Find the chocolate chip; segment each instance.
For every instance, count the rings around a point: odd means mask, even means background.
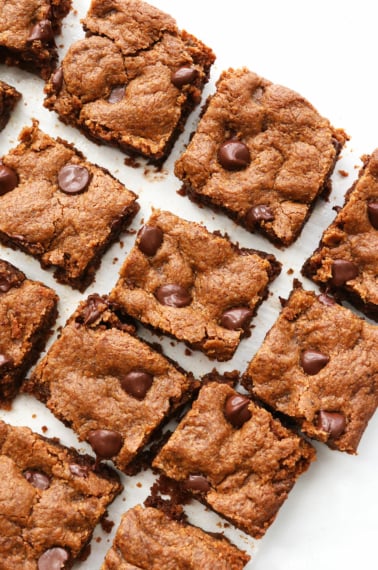
[[[69,553],[64,549],[60,547],[54,547],[45,551],[40,557],[38,561],[38,570],[60,570],[65,568],[65,564],[69,559]]]
[[[332,264],[332,276],[331,283],[338,287],[344,285],[348,281],[353,279],[357,277],[359,270],[357,266],[352,262],[346,260],[340,259],[335,259]]]
[[[62,87],[63,83],[63,71],[62,67],[59,67],[53,74],[51,78],[51,82],[55,92],[59,93]]]
[[[104,310],[105,306],[105,302],[100,297],[96,296],[90,296],[87,301],[86,306],[83,308],[81,316],[82,316],[84,326],[85,325],[91,325],[100,317]]]
[[[335,439],[339,437],[344,431],[346,426],[346,420],[344,415],[338,412],[328,412],[320,409],[317,422],[317,427],[322,430],[328,433],[330,438]]]
[[[248,224],[253,225],[258,222],[265,221],[272,221],[274,218],[274,214],[270,207],[264,204],[260,204],[251,208],[246,215],[246,220]]]
[[[250,402],[249,398],[243,395],[237,394],[233,394],[228,397],[225,402],[224,411],[224,416],[234,427],[239,428],[247,421],[253,416],[248,408]]]
[[[183,66],[177,70],[172,74],[171,79],[172,83],[179,89],[185,85],[194,83],[198,76],[198,71],[196,68]]]
[[[23,474],[26,480],[37,489],[44,490],[48,489],[50,486],[50,479],[47,475],[40,471],[32,470],[26,470]]]
[[[69,468],[72,474],[79,477],[83,478],[87,478],[89,473],[89,467],[85,465],[81,465],[74,463],[73,463],[69,465]]]
[[[132,370],[125,375],[120,378],[120,382],[121,386],[125,392],[139,400],[141,400],[145,397],[153,382],[153,376],[147,372],[140,370]]]
[[[14,282],[6,275],[0,275],[0,292],[4,292],[3,293],[7,292],[14,286]]]
[[[188,490],[202,492],[200,493],[205,493],[209,491],[211,487],[209,483],[205,477],[201,475],[189,475],[189,476],[184,483],[184,488]]]
[[[323,305],[330,306],[336,305],[336,301],[331,297],[324,293],[322,295],[321,293],[318,297],[319,302],[323,304]]]
[[[42,42],[47,42],[53,40],[54,36],[52,25],[50,20],[46,19],[37,23],[32,29],[28,38],[28,41],[38,40]]]
[[[369,220],[372,226],[376,229],[378,229],[378,202],[370,202],[367,207]]]
[[[112,89],[108,98],[108,102],[112,104],[114,104],[120,102],[124,97],[126,88],[123,84],[123,86],[117,86]]]
[[[253,315],[253,311],[247,307],[234,307],[236,308],[229,309],[224,312],[220,320],[221,326],[230,330],[246,329],[248,326]]]
[[[218,161],[224,169],[231,171],[245,169],[249,165],[251,160],[250,155],[249,149],[243,142],[233,139],[224,142],[219,148],[218,153]]]
[[[0,196],[5,194],[13,190],[18,184],[18,177],[15,171],[8,167],[3,164],[0,164]]]
[[[301,353],[300,359],[300,363],[305,373],[309,375],[313,375],[317,374],[320,370],[326,366],[330,359],[327,355],[316,351],[308,350]]]
[[[123,440],[122,436],[119,432],[111,430],[103,429],[98,429],[96,430],[92,430],[87,434],[87,439],[97,456],[103,459],[109,459],[117,455],[121,448],[123,444]]]
[[[0,353],[0,369],[5,366],[13,364],[13,359],[4,354]],[[1,285],[1,280],[0,282],[0,287]]]
[[[186,306],[190,304],[192,300],[190,293],[183,287],[177,284],[168,284],[160,286],[155,292],[155,295],[158,301],[163,305],[180,308]]]
[[[90,179],[89,171],[85,167],[73,164],[67,164],[61,168],[58,174],[58,183],[59,187],[64,193],[71,194],[77,194],[83,192],[87,187],[89,183]]]
[[[142,253],[148,256],[154,256],[161,245],[163,241],[163,232],[159,227],[144,225],[140,230],[138,234],[139,239],[138,246]]]

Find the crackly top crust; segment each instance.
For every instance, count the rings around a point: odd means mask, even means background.
[[[241,570],[248,561],[249,556],[234,546],[225,539],[216,538],[195,527],[172,520],[167,515],[155,508],[143,508],[138,505],[129,511],[123,516],[112,547],[107,554],[101,570],[117,570],[121,568],[135,568],[147,570],[179,570],[184,568],[188,570],[196,570],[200,567],[204,570]]]
[[[273,256],[250,250],[239,249],[226,238],[210,232],[202,225],[184,220],[168,212],[155,210],[146,225],[161,230],[163,234],[162,244],[153,256],[147,256],[139,248],[140,236],[120,271],[120,278],[110,297],[122,306],[126,313],[189,344],[204,351],[209,357],[224,360],[230,359],[244,333],[242,328],[231,330],[219,325],[224,311],[241,306],[247,307],[253,313],[267,293],[268,283],[280,272],[280,265]],[[188,306],[178,308],[161,304],[154,295],[158,287],[170,283],[177,283],[191,293],[192,301]]]
[[[265,341],[248,367],[244,381],[245,386],[252,390],[253,394],[273,408],[295,419],[305,433],[339,450],[355,453],[360,439],[367,424],[378,404],[378,327],[370,324],[347,309],[340,306],[327,297],[318,296],[297,286],[292,293],[280,316],[267,335]],[[317,423],[320,410],[343,415],[347,424],[342,434],[335,438]],[[300,362],[301,354],[309,349],[329,357],[329,362],[316,374],[307,375]]]
[[[199,397],[173,434],[154,460],[153,465],[170,477],[185,484],[191,475],[200,475],[206,478],[209,488],[201,494],[201,498],[216,511],[238,527],[255,537],[261,537],[275,518],[278,510],[286,498],[296,479],[307,468],[316,455],[310,444],[286,428],[267,411],[259,407],[251,401],[248,408],[252,416],[238,430],[226,419],[224,411],[226,399],[236,393],[232,388],[224,384],[209,383],[200,390]]]
[[[270,239],[286,246],[296,239],[316,197],[324,190],[341,146],[347,140],[344,132],[335,129],[299,94],[283,86],[276,85],[248,70],[244,69],[224,71],[217,83],[217,91],[209,100],[206,110],[190,143],[175,166],[175,172],[191,195],[224,209],[249,229],[256,227],[247,216],[252,207],[263,204],[273,210],[274,220],[260,222],[260,228]],[[220,144],[234,136],[248,146],[251,157],[250,163],[246,168],[236,171],[225,170],[218,161],[217,155]]]

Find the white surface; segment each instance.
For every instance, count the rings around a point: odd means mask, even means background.
[[[61,136],[74,143],[92,161],[106,167],[127,186],[138,193],[142,211],[131,226],[137,230],[142,219],[148,217],[151,205],[168,209],[185,218],[204,222],[209,229],[225,231],[243,246],[253,247],[274,253],[283,264],[283,271],[272,287],[273,295],[260,307],[251,338],[242,342],[232,361],[217,365],[198,353],[186,357],[182,345],[163,342],[166,352],[198,376],[216,367],[221,371],[238,369],[243,371],[278,314],[280,306],[278,296],[287,296],[303,262],[316,246],[323,230],[334,217],[333,206],[342,204],[344,192],[356,177],[362,154],[369,153],[378,145],[377,112],[378,91],[376,75],[377,34],[372,1],[303,2],[298,0],[251,2],[236,0],[225,2],[155,0],[151,2],[176,17],[178,24],[211,46],[218,56],[205,95],[214,91],[214,83],[223,69],[245,65],[267,78],[297,90],[337,127],[343,127],[351,137],[338,163],[333,178],[333,190],[329,202],[319,202],[300,238],[293,246],[283,251],[278,250],[263,238],[249,234],[224,217],[193,205],[189,200],[176,195],[181,183],[173,176],[173,165],[193,129],[198,112],[194,113],[161,174],[150,168],[133,169],[124,165],[124,155],[113,149],[96,146],[74,130],[60,123],[56,115],[43,108],[43,82],[30,74],[0,65],[0,77],[16,86],[24,96],[7,127],[0,136],[0,156],[12,148],[22,127],[31,123],[31,117],[39,118],[41,128],[53,136]],[[253,558],[246,568],[253,570],[321,570],[376,568],[378,445],[377,439],[378,421],[377,413],[370,423],[360,445],[358,456],[349,456],[316,444],[319,459],[298,482],[265,537],[258,541],[222,524],[221,519],[196,504],[188,509],[191,522],[216,531],[223,530],[234,542],[251,553]],[[20,267],[32,278],[38,278],[54,288],[60,296],[60,318],[56,326],[63,324],[80,300],[92,292],[107,293],[115,283],[118,270],[133,241],[133,236],[123,236],[124,248],[117,243],[104,258],[95,283],[82,295],[56,283],[49,272],[41,271],[38,263],[24,254],[0,247],[0,256]],[[11,412],[0,411],[1,418],[16,425],[28,425],[39,432],[47,425],[47,436],[59,436],[63,443],[85,449],[73,434],[31,397],[16,398]],[[148,472],[132,478],[123,478],[126,490],[109,509],[109,517],[117,523],[123,511],[147,497],[153,476]],[[89,7],[89,0],[73,0],[77,12],[66,19],[63,32],[61,54],[65,53],[70,43],[83,35],[79,21]],[[116,528],[109,536],[96,529],[90,557],[76,567],[85,570],[99,569]],[[341,168],[350,174],[346,178],[337,173]],[[314,288],[309,281],[301,278],[307,288]],[[291,267],[295,274],[286,274]]]

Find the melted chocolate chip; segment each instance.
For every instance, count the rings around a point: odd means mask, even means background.
[[[124,86],[117,86],[112,89],[108,98],[108,102],[112,104],[114,104],[120,102],[124,97],[126,89],[127,88],[123,85]]]
[[[47,490],[50,486],[50,479],[47,475],[40,471],[32,470],[26,470],[23,474],[26,480],[32,485],[36,488],[40,490]]]
[[[139,400],[141,400],[145,397],[153,382],[153,376],[150,374],[142,370],[132,370],[120,378],[120,383],[122,388],[130,395],[134,397]]]
[[[0,353],[0,371],[2,367],[13,364],[13,359],[4,354]]]
[[[83,325],[91,325],[100,317],[104,310],[104,300],[97,296],[90,296],[87,301],[86,305],[82,311]]]
[[[241,329],[245,330],[248,326],[253,315],[253,311],[247,307],[234,307],[236,308],[229,309],[224,312],[220,320],[221,326],[230,330],[236,330]]]
[[[0,275],[0,292],[4,292],[3,293],[7,292],[14,286],[14,282],[6,275]]]
[[[193,491],[197,491],[201,493],[205,493],[209,491],[211,487],[209,483],[205,477],[201,475],[196,475],[192,474],[194,475],[189,475],[184,484],[184,488]]]
[[[121,448],[123,444],[123,440],[122,436],[119,432],[111,430],[103,429],[98,429],[96,430],[91,430],[87,436],[87,440],[92,447],[94,451],[99,458],[105,459],[109,459],[117,455]]]
[[[155,295],[158,301],[163,305],[180,308],[186,306],[190,304],[192,300],[190,293],[183,287],[177,284],[168,284],[160,286],[155,292]]]
[[[274,214],[272,210],[268,205],[261,204],[251,208],[247,213],[246,218],[248,224],[253,225],[258,222],[265,221],[272,221],[274,218]]]
[[[336,305],[336,301],[331,297],[324,293],[322,295],[321,293],[318,297],[319,302],[323,304],[323,305],[330,306]]]
[[[320,409],[317,422],[317,427],[322,430],[328,433],[331,439],[335,439],[339,437],[344,431],[346,426],[346,420],[344,415],[340,413],[336,412],[328,412]]]
[[[148,256],[154,256],[161,245],[163,241],[163,231],[158,227],[151,226],[145,225],[140,230],[138,235],[139,239],[138,246],[140,250],[143,253]]]
[[[3,164],[0,164],[0,196],[5,194],[13,190],[18,184],[18,177],[15,171],[8,167]]]
[[[37,23],[32,29],[28,38],[28,41],[38,40],[42,42],[47,42],[53,40],[54,36],[52,25],[50,20],[46,19]]]
[[[377,201],[375,202],[370,202],[367,207],[369,220],[372,226],[376,229],[378,229],[378,203]]]
[[[62,67],[59,67],[53,74],[51,78],[51,82],[54,89],[55,93],[59,93],[62,87],[63,83],[63,71]]]
[[[252,417],[252,415],[248,408],[250,402],[249,398],[243,395],[237,394],[233,394],[228,397],[225,402],[224,411],[224,416],[234,427],[239,428],[247,421]]]
[[[301,353],[300,359],[300,363],[305,373],[309,375],[314,375],[318,373],[322,368],[324,368],[329,361],[330,360],[328,356],[316,351],[308,350]]]
[[[171,79],[172,83],[179,89],[185,85],[194,83],[198,76],[198,70],[192,67],[187,67],[183,66],[177,70],[172,74]]]
[[[89,473],[89,467],[85,465],[81,465],[74,463],[73,463],[69,465],[69,468],[72,474],[79,477],[83,478],[87,478]]]
[[[65,564],[69,559],[69,554],[64,548],[58,547],[54,547],[45,551],[40,557],[38,561],[38,570],[61,570],[65,568]]]
[[[58,183],[59,187],[64,193],[71,194],[77,194],[83,192],[88,186],[90,179],[89,171],[85,167],[73,164],[67,164],[61,168],[58,174]]]
[[[340,259],[335,259],[332,264],[332,276],[331,283],[336,286],[340,286],[344,285],[347,281],[351,280],[357,277],[359,272],[357,265],[352,262],[346,260]]]
[[[219,147],[218,154],[218,161],[223,168],[230,171],[237,170],[245,169],[249,165],[251,160],[249,148],[242,142],[234,139],[232,139],[225,142]]]

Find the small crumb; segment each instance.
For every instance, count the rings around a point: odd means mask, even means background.
[[[142,488],[142,483],[138,482],[137,481],[136,485],[138,488]]]
[[[185,350],[185,355],[188,356],[192,356],[192,351],[187,348]]]
[[[287,271],[288,276],[289,275],[292,275],[294,272],[295,271],[291,268],[290,267]]]
[[[41,427],[42,432],[45,433],[48,431],[48,427],[44,425],[44,426]]]
[[[98,544],[99,543],[102,541],[102,538],[100,537],[96,537],[95,540]]]
[[[107,518],[103,518],[100,523],[103,530],[105,532],[109,534],[112,530],[115,524],[114,521],[111,520]]]
[[[119,243],[120,243],[120,248],[123,249],[124,245],[124,243],[121,239]]]
[[[36,419],[37,418],[37,414],[33,413],[32,416],[33,419]]]
[[[338,172],[340,175],[340,176],[344,177],[348,177],[349,175],[350,174],[346,171],[342,169],[339,169]]]
[[[114,257],[112,261],[113,264],[116,264],[119,260],[119,258],[118,257]]]
[[[170,341],[170,344],[173,348],[175,345],[176,344],[172,341]]]
[[[127,157],[124,159],[124,163],[125,165],[135,169],[140,167],[141,165],[136,159],[135,157]]]
[[[126,229],[125,232],[126,234],[133,235],[137,233],[137,230],[135,229]]]

